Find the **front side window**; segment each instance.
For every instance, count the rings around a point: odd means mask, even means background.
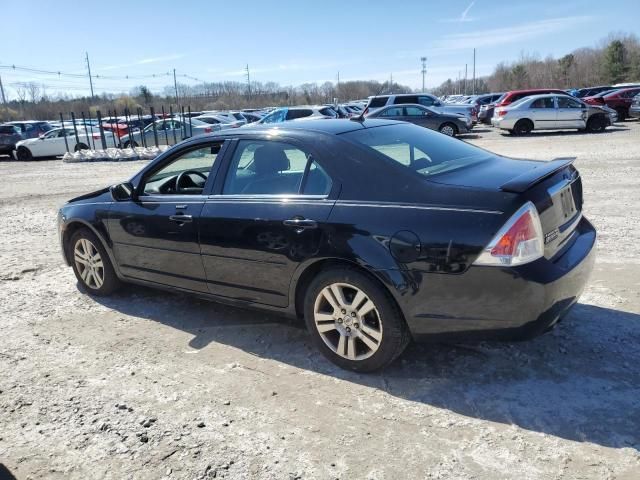
[[[405,111],[407,116],[415,117],[419,117],[423,116],[427,114],[427,111],[417,107],[411,106],[407,107],[405,107]]]
[[[382,127],[354,130],[340,135],[378,156],[382,155],[385,159],[394,161],[426,177],[462,168],[485,161],[491,158],[491,154],[479,148],[452,138],[432,132],[427,129],[411,124],[396,124]]]
[[[561,97],[557,97],[558,107],[559,108],[567,108],[580,109],[584,106],[583,105],[582,103],[570,97],[566,96],[559,96]]]
[[[287,112],[286,119],[288,120],[292,120],[300,118],[304,118],[312,115],[313,111],[310,109],[291,109]]]
[[[169,163],[153,173],[146,181],[143,190],[145,195],[170,194],[202,194],[204,186],[222,146],[222,141],[216,143],[190,150],[180,155]]]
[[[276,123],[284,122],[286,118],[287,110],[288,109],[279,109],[264,117],[263,121],[261,122],[265,124]]]
[[[258,140],[243,140],[238,143],[223,189],[223,194],[232,195],[327,195],[331,188],[331,180],[310,154],[295,146],[282,142]]]

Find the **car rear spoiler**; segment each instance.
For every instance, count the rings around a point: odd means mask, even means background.
[[[522,193],[541,181],[548,177],[572,164],[577,157],[564,157],[557,158],[547,162],[541,162],[539,166],[532,169],[514,178],[501,186],[500,189],[505,192]]]

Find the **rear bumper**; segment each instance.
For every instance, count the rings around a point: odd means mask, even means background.
[[[15,148],[15,144],[0,144],[0,154],[11,154],[11,153]]]
[[[583,218],[578,226],[571,245],[560,257],[549,260],[544,258],[520,267],[498,267],[472,266],[464,274],[427,274],[419,293],[409,298],[402,307],[415,340],[514,340],[530,338],[542,333],[557,323],[578,300],[585,287],[594,264],[595,258],[596,231],[589,221]]]

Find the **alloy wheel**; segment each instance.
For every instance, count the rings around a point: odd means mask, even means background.
[[[371,299],[360,289],[352,285],[344,283],[333,283],[322,289],[317,296],[314,305],[314,318],[315,326],[325,344],[336,354],[348,360],[365,360],[377,352],[381,344],[383,333],[382,322],[377,308]]]
[[[74,261],[80,277],[86,286],[95,290],[99,289],[104,284],[104,265],[100,253],[92,242],[85,238],[79,238],[74,247]]]
[[[449,125],[444,125],[440,130],[440,132],[448,136],[454,136],[455,132],[453,127]]]

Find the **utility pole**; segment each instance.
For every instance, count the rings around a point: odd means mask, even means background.
[[[176,75],[176,70],[174,67],[173,71],[174,85],[176,101],[176,105],[178,105],[179,101],[178,96],[177,82]]]
[[[476,50],[474,47],[473,52],[473,87],[472,92],[475,96],[476,92]]]
[[[246,75],[247,79],[248,91],[249,99],[251,99],[251,90],[250,77],[250,73],[249,66],[247,63],[246,68]]]
[[[467,93],[467,77],[468,79],[467,70],[467,64],[465,64],[465,68],[464,85],[464,90],[463,94],[466,95]]]
[[[6,108],[6,99],[4,90],[1,77],[0,75],[0,91],[2,99],[3,104]]]
[[[90,64],[88,54],[88,52],[85,52],[86,61],[88,72],[89,81],[90,85],[91,97],[94,98],[94,91],[92,81],[92,77],[90,68]]]
[[[424,56],[420,58],[422,65],[422,71],[421,69],[422,77],[422,92],[426,91],[425,90],[425,81],[426,71],[427,73],[426,67],[427,57]]]
[[[390,75],[390,88],[389,86],[390,90],[389,93],[392,93],[393,85],[393,77],[391,72]]]

